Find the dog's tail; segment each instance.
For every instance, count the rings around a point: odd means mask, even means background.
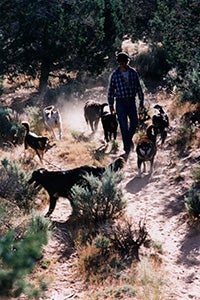
[[[116,172],[124,168],[125,164],[125,159],[122,157],[120,157],[116,159],[116,160],[107,166],[114,172]]]
[[[25,126],[27,132],[28,134],[30,130],[30,126],[28,122],[24,121],[23,120],[22,125]]]

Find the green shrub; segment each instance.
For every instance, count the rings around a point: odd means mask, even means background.
[[[186,209],[187,211],[192,217],[200,219],[200,204],[199,191],[194,187],[193,187],[189,189],[188,197],[187,195],[184,200]]]
[[[19,240],[15,240],[14,235],[14,231],[10,231],[0,238],[0,256],[1,258],[0,263],[1,267],[0,272],[0,297],[12,297],[17,298],[23,293],[28,295],[29,299],[39,299],[39,298],[46,288],[46,284],[42,282],[39,282],[39,288],[37,288],[31,283],[25,280],[25,277],[33,270],[35,265],[37,261],[41,256],[42,246],[47,243],[50,224],[48,220],[40,216],[33,216],[28,227],[26,234]]]
[[[28,121],[30,125],[30,130],[39,135],[41,135],[41,131],[45,129],[44,121],[43,119],[43,115],[40,107],[32,106],[27,106],[24,110],[25,113],[28,117]]]
[[[123,199],[122,189],[118,185],[122,178],[121,172],[113,173],[110,168],[107,168],[102,177],[101,180],[93,175],[89,175],[85,176],[86,184],[85,186],[79,186],[77,185],[72,188],[72,192],[71,194],[73,210],[75,216],[82,219],[87,220],[88,223],[99,224],[104,223],[109,220],[113,220],[123,214],[125,206],[125,202]]]
[[[23,140],[23,131],[21,127],[21,122],[19,121],[17,113],[12,110],[12,109],[0,106],[0,141],[1,143],[10,142],[14,144],[21,144]]]
[[[200,101],[199,94],[200,96],[200,73],[199,69],[200,65],[198,63],[195,69],[194,67],[192,70],[188,71],[184,77],[181,89],[182,90],[182,94],[181,99],[183,102],[188,101],[192,102],[193,103],[199,103]]]
[[[193,126],[187,127],[189,126],[180,126],[182,127],[178,128],[178,132],[175,137],[174,140],[175,145],[176,147],[176,151],[180,152],[179,153],[179,155],[183,155],[184,151],[187,150],[191,143],[193,136],[194,131],[194,127]]]
[[[197,167],[197,168],[193,170],[193,174],[191,175],[193,175],[193,179],[194,179],[196,185],[199,186],[200,184],[200,167]]]
[[[19,164],[15,161],[10,161],[6,158],[5,158],[1,160],[0,171],[0,176],[1,180],[0,185],[0,197],[4,198],[15,203],[19,208],[23,208],[26,211],[30,211],[30,210],[33,206],[34,201],[33,200],[34,196],[36,195],[38,191],[32,187],[27,183],[27,175],[24,170],[21,169]]]
[[[163,75],[167,73],[168,69],[168,65],[166,61],[166,56],[164,51],[161,47],[154,45],[153,45],[150,51],[141,53],[135,57],[134,63],[138,72],[140,73],[142,77],[146,78],[157,79],[161,79]]]

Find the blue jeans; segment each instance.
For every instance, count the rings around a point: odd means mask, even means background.
[[[125,153],[129,153],[131,148],[133,135],[135,134],[136,129],[138,125],[138,116],[135,101],[126,101],[120,100],[122,101],[116,101],[116,111],[120,127],[124,149]]]

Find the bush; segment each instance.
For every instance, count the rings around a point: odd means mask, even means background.
[[[191,175],[193,175],[193,179],[194,179],[196,185],[199,186],[200,184],[200,167],[197,167],[197,168],[193,170],[193,174]]]
[[[125,201],[123,201],[123,197],[122,190],[118,185],[122,178],[121,172],[113,173],[110,168],[107,168],[102,177],[101,180],[93,175],[89,175],[85,176],[86,184],[81,187],[77,185],[72,188],[71,196],[72,200],[73,212],[76,217],[86,220],[88,224],[89,223],[96,224],[96,225],[104,223],[109,220],[113,220],[122,215],[124,211],[125,205]]]
[[[160,79],[164,76],[163,75],[167,73],[168,69],[168,65],[166,61],[166,56],[164,51],[161,47],[154,45],[153,45],[150,51],[141,53],[137,56],[136,57],[134,61],[137,70],[141,75],[142,77],[147,78],[156,79]]]
[[[187,197],[185,197],[185,205],[186,209],[191,216],[195,218],[200,219],[200,204],[199,191],[194,187],[193,187],[189,189],[189,193]]]
[[[134,260],[139,260],[139,249],[141,245],[145,243],[148,234],[145,225],[140,221],[138,227],[134,226],[134,224],[129,220],[122,220],[114,224],[108,223],[102,225],[97,234],[92,238],[83,244],[82,241],[83,239],[81,235],[81,239],[76,242],[79,258],[78,263],[81,273],[85,274],[87,279],[97,280],[101,280],[112,274],[113,277],[114,271],[119,272],[123,269]]]
[[[36,195],[38,191],[32,187],[27,183],[27,174],[21,169],[20,168],[19,164],[15,161],[10,161],[6,158],[5,158],[1,160],[0,173],[1,182],[0,183],[0,197],[4,198],[8,200],[16,203],[19,208],[23,208],[26,211],[30,211],[30,210],[33,206],[34,201],[33,200],[34,196]]]
[[[39,135],[41,135],[41,131],[45,129],[44,121],[43,119],[43,115],[40,107],[35,107],[37,106],[31,107],[33,106],[27,106],[24,110],[25,113],[28,117],[30,121],[29,122],[31,131]]]
[[[25,280],[25,276],[30,273],[33,269],[37,261],[41,256],[42,246],[47,243],[50,224],[48,220],[40,216],[33,216],[28,227],[26,234],[19,240],[15,240],[14,235],[14,231],[10,231],[0,238],[0,255],[1,259],[0,264],[1,264],[0,275],[0,297],[12,297],[17,298],[23,293],[29,296],[29,299],[39,299],[41,293],[45,290],[46,286],[43,282],[39,282],[39,288],[37,288],[32,284]]]
[[[194,68],[187,73],[186,76],[184,76],[182,87],[181,86],[182,94],[181,99],[183,102],[188,101],[192,102],[193,103],[199,103],[200,101],[199,94],[200,96],[200,78],[199,63],[196,68]]]
[[[135,259],[139,260],[139,250],[140,246],[144,243],[147,237],[147,232],[145,224],[144,224],[140,221],[137,228],[135,228],[130,220],[124,220],[124,222],[119,222],[114,225],[110,226],[107,226],[105,231],[104,232],[104,233],[108,239],[109,238],[110,242],[114,247],[114,248],[119,254],[122,257],[132,261],[132,259],[137,258]]]
[[[21,144],[23,140],[23,130],[22,130],[20,121],[19,121],[17,113],[12,110],[12,109],[0,106],[0,141],[1,143],[10,142],[14,144]]]
[[[178,128],[178,132],[174,139],[174,142],[176,147],[176,151],[178,151],[180,156],[182,156],[185,151],[186,150],[187,150],[191,143],[193,136],[194,130],[194,126],[189,126],[191,127],[185,126],[180,126],[182,127]]]

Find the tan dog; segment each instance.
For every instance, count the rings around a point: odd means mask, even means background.
[[[55,139],[56,139],[56,136],[54,130],[56,128],[58,128],[59,134],[59,138],[61,141],[62,137],[62,122],[60,113],[58,109],[54,109],[56,108],[52,105],[45,107],[43,110],[44,121],[48,129],[52,132]]]
[[[147,128],[146,133],[146,134],[142,136],[139,140],[136,148],[137,158],[138,173],[138,177],[141,177],[141,166],[143,162],[144,168],[144,172],[146,171],[146,167],[145,162],[148,161],[150,162],[150,171],[149,173],[151,174],[153,170],[153,166],[154,160],[157,150],[156,144],[157,130],[155,126],[153,125],[151,125]]]
[[[88,100],[85,104],[84,109],[84,116],[87,124],[89,124],[91,128],[92,132],[94,132],[96,131],[98,127],[99,121],[102,115],[104,107],[108,105],[108,103],[104,103],[102,104],[92,100]]]

